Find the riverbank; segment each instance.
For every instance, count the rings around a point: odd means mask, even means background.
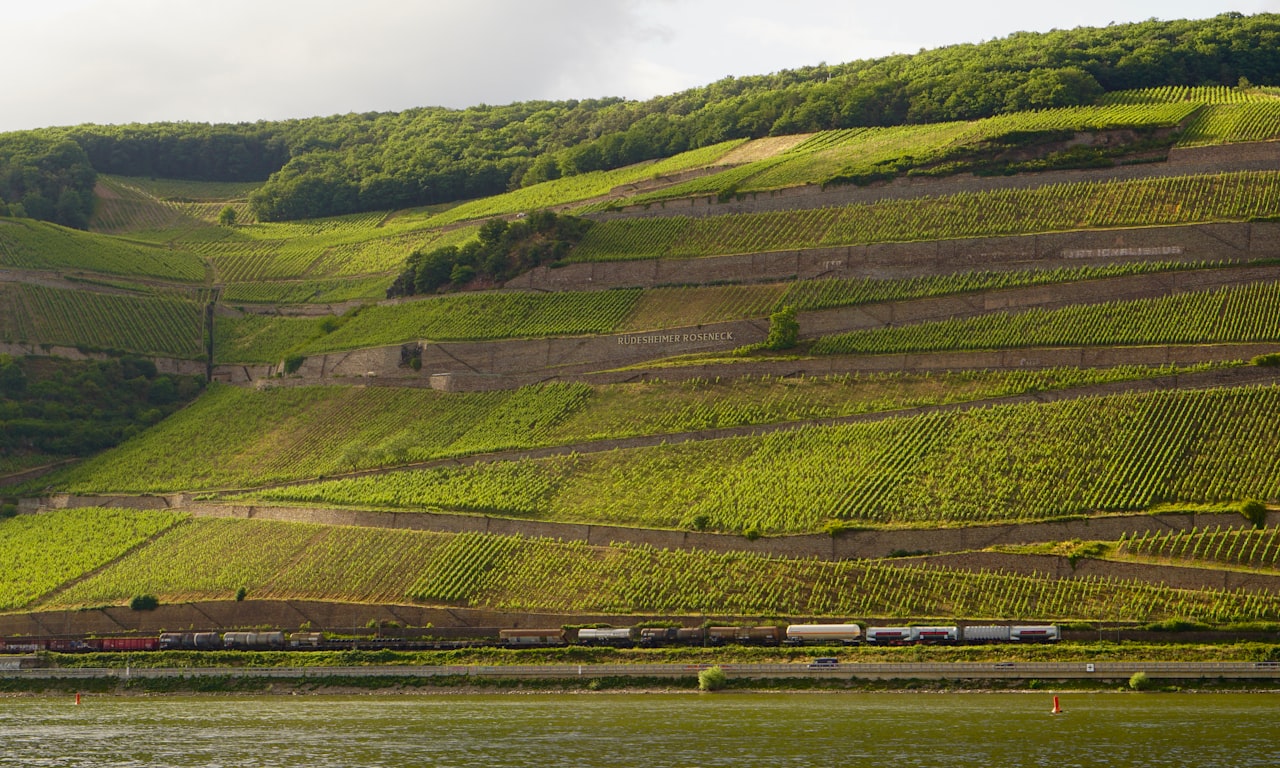
[[[670,690],[697,690],[700,674],[711,668],[720,669],[724,689],[733,690],[1013,690],[1134,688],[1176,690],[1191,688],[1280,690],[1280,662],[1164,662],[1160,661],[883,663],[877,662],[843,663],[833,657],[820,663],[746,664],[531,664],[500,666],[462,665],[373,665],[338,667],[106,667],[6,669],[0,672],[0,693],[97,692],[112,694],[137,693],[238,693],[362,691],[425,692],[465,689],[537,691]]]
[[[1047,694],[1062,693],[1280,693],[1280,681],[1264,685],[1256,680],[1205,679],[1180,681],[1176,684],[1157,684],[1146,691],[1135,691],[1123,680],[1023,680],[813,679],[732,679],[720,692],[699,691],[696,675],[680,680],[621,677],[594,677],[587,679],[489,679],[374,677],[356,679],[337,676],[290,680],[269,680],[226,677],[128,680],[0,679],[0,698],[23,698],[76,699],[172,696],[375,696],[380,697],[421,696],[577,694],[584,695],[635,694],[737,695],[742,694],[827,692],[831,693],[969,693],[976,694],[1007,693]]]

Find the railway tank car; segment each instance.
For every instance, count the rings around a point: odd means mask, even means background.
[[[857,624],[794,624],[788,626],[785,631],[785,644],[791,646],[816,645],[855,645],[861,643],[863,638],[861,626]]]

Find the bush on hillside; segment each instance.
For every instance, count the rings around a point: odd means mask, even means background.
[[[1267,509],[1266,505],[1260,501],[1251,499],[1242,503],[1240,509],[1241,514],[1257,529],[1262,529],[1266,526]]]
[[[777,351],[792,349],[797,345],[799,338],[799,326],[795,307],[787,305],[770,315],[770,328],[765,344],[766,349]]]
[[[147,594],[134,596],[130,602],[130,609],[136,611],[149,611],[157,609],[159,605],[159,601],[156,596]]]

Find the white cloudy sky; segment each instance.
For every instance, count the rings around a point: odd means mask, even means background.
[[[0,90],[0,131],[90,122],[251,121],[440,105],[455,107],[529,100],[618,96],[641,99],[704,84],[728,75],[761,74],[824,61],[834,63],[998,37],[1015,32],[1159,19],[1205,18],[1224,12],[1280,12],[1280,0],[1001,0],[970,2],[956,0],[405,0],[0,0],[5,78]]]

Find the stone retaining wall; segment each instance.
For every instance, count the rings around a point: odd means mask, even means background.
[[[312,631],[367,632],[370,621],[388,624],[393,622],[405,627],[478,628],[496,634],[496,628],[558,628],[567,623],[599,623],[628,626],[643,618],[699,624],[703,617],[657,615],[643,617],[609,614],[586,614],[569,616],[541,613],[509,613],[459,607],[431,607],[407,605],[375,605],[311,601],[255,600],[251,598],[241,602],[230,600],[161,605],[155,611],[134,611],[124,606],[68,611],[53,611],[0,615],[0,636],[118,635],[127,633],[158,634],[164,631],[215,631],[268,627],[285,631],[296,631],[304,627]],[[727,622],[734,622],[738,617],[722,617]]]
[[[291,378],[368,384],[387,379],[450,391],[505,389],[548,380],[563,380],[586,373],[626,367],[650,360],[691,353],[726,351],[767,338],[768,320],[758,319],[646,332],[603,335],[466,342],[421,342],[309,356]],[[1271,265],[1220,270],[1179,271],[881,303],[800,313],[801,337],[810,338],[849,331],[1037,308],[1047,310],[1085,303],[1121,301],[1280,280],[1280,266]],[[1185,350],[1205,350],[1201,347],[1138,348],[1079,348],[1069,353],[1008,350],[991,352],[917,353],[805,361],[807,366],[840,370],[933,370],[954,365],[964,367],[1043,367],[1051,365],[1103,365],[1177,362]],[[223,366],[215,367],[214,380],[238,384],[270,379],[280,373],[277,366]],[[419,347],[422,367],[417,372],[404,363],[402,347]],[[1272,351],[1273,345],[1259,345],[1257,354]],[[641,377],[650,374],[632,372],[624,376]]]
[[[628,287],[652,287],[664,285],[786,281],[795,279],[844,278],[894,279],[985,270],[1000,271],[1070,267],[1130,262],[1171,261],[1240,261],[1280,258],[1280,223],[1254,222],[1078,231],[1032,235],[829,247],[696,258],[574,263],[555,268],[539,267],[508,282],[506,288],[547,291],[578,291]]]
[[[485,516],[423,512],[386,512],[328,508],[219,504],[194,501],[184,495],[139,497],[84,497],[61,495],[44,500],[47,508],[69,508],[99,506],[147,509],[181,509],[198,516],[258,519],[400,529],[482,533],[576,540],[598,547],[620,542],[648,545],[659,548],[758,553],[797,558],[808,557],[837,560],[885,557],[900,552],[967,552],[1001,544],[1021,544],[1070,540],[1113,540],[1143,532],[1158,533],[1213,525],[1228,528],[1243,528],[1251,525],[1237,513],[1189,514],[1139,514],[1054,521],[936,529],[862,530],[844,531],[833,537],[821,534],[763,537],[753,540],[741,536],[687,531],[549,522]],[[1268,512],[1267,526],[1280,525],[1280,511]]]

